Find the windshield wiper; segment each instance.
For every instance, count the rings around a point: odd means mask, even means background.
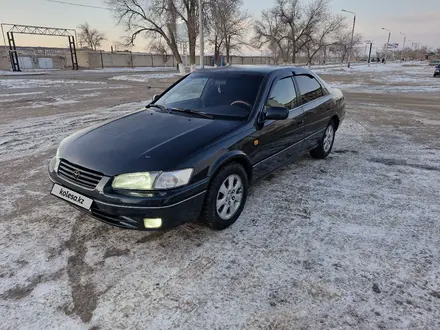
[[[210,119],[211,119],[215,118],[213,116],[208,114],[204,112],[201,112],[194,110],[182,108],[171,108],[172,111],[181,112],[189,114],[198,115],[198,116]]]
[[[147,108],[157,108],[164,112],[168,112],[169,114],[168,108],[165,107],[165,106],[157,104],[148,104],[148,105],[144,107]]]

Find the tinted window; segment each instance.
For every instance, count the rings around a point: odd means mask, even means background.
[[[280,80],[276,83],[272,89],[267,103],[267,107],[285,107],[289,109],[294,109],[296,102],[296,93],[293,82],[292,78],[288,77],[289,78],[284,78]]]
[[[188,81],[188,83],[181,85],[173,91],[175,93],[170,94],[166,101],[167,103],[171,103],[188,100],[199,98],[201,95],[208,79],[209,78],[204,78],[200,79],[195,79]]]
[[[161,97],[154,103],[170,108],[185,108],[200,111],[217,116],[237,117],[242,118],[246,117],[250,114],[259,91],[263,78],[261,75],[252,75],[229,73],[218,73],[214,72],[213,74],[208,73],[204,74],[193,74],[182,80]]]
[[[310,76],[304,75],[300,75],[295,77],[300,92],[301,94],[303,104],[304,103],[310,102],[322,96],[323,96],[323,91],[321,86],[316,79]]]

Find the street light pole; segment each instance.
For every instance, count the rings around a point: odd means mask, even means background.
[[[385,54],[385,63],[387,62],[387,58],[389,43],[390,41],[391,31],[385,28],[382,28],[382,30],[384,30],[389,31],[388,40],[386,45]]]
[[[348,57],[348,68],[350,68],[351,62],[351,58],[352,56],[354,36],[356,20],[356,13],[351,11],[348,11],[344,9],[341,10],[344,12],[346,12],[354,15],[353,24],[351,39],[350,47],[350,51]]]
[[[200,65],[201,69],[204,69],[204,38],[203,19],[203,0],[199,0],[199,23],[200,51]]]
[[[372,41],[368,40],[366,42],[365,40],[366,46],[366,50],[368,45],[369,45],[368,61],[368,66],[370,66],[371,59],[372,45],[373,44]]]
[[[401,61],[403,61],[403,57],[404,49],[407,37],[406,35],[401,32],[399,33],[404,36],[404,39],[402,47],[401,57]]]

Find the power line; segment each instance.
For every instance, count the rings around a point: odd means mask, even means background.
[[[45,0],[48,2],[58,3],[61,4],[74,6],[81,7],[91,8],[98,9],[111,10],[111,9],[107,7],[103,7],[90,5],[75,3],[63,1],[55,0]]]

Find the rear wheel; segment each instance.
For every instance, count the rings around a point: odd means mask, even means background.
[[[330,153],[332,149],[334,141],[335,136],[336,126],[334,120],[331,120],[326,129],[323,136],[319,142],[318,146],[314,149],[310,151],[310,155],[314,158],[319,159],[325,159]]]
[[[224,229],[233,224],[239,217],[244,207],[246,201],[248,189],[248,182],[247,173],[241,165],[236,163],[231,163],[222,168],[214,177],[207,192],[202,213],[203,220],[213,229],[220,230]]]

